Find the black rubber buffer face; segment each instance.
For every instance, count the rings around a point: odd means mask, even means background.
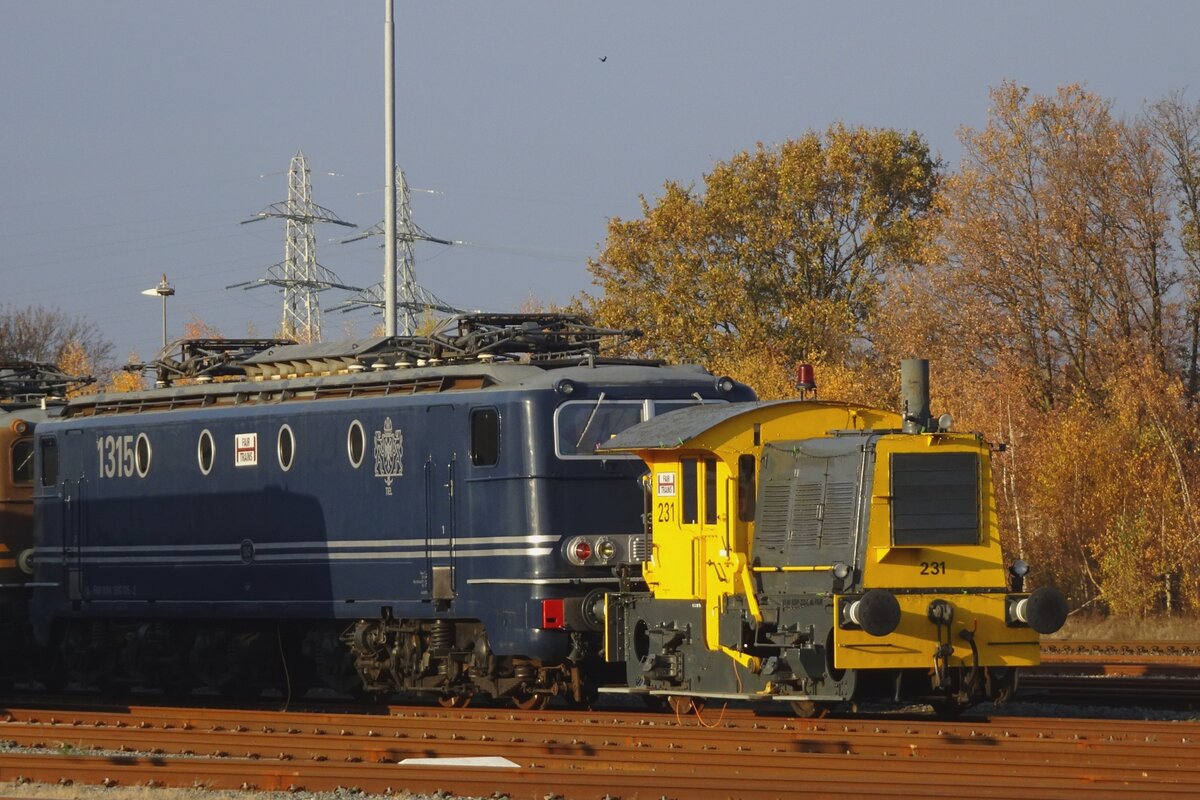
[[[1029,626],[1040,634],[1049,634],[1058,631],[1064,624],[1069,610],[1066,599],[1061,591],[1053,587],[1039,587],[1032,592],[1028,599],[1025,614]]]
[[[871,589],[864,594],[860,600],[857,615],[862,629],[872,636],[880,637],[892,633],[898,626],[901,614],[900,606],[896,597],[890,592],[880,589]]]

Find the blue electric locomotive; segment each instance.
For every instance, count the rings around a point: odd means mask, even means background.
[[[602,332],[561,315],[470,315],[454,319],[429,337],[377,339],[339,345],[271,345],[259,352],[239,341],[184,345],[183,359],[159,362],[160,389],[80,398],[37,430],[35,499],[39,530],[32,612],[37,639],[49,655],[50,682],[256,690],[270,686],[433,692],[445,705],[463,704],[476,694],[510,698],[521,707],[537,706],[554,694],[581,700],[591,691],[590,671],[600,666],[603,599],[642,558],[643,463],[634,456],[605,454],[595,449],[618,432],[650,417],[689,405],[754,399],[750,388],[695,367],[603,358],[598,347]]]

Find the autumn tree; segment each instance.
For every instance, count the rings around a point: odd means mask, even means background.
[[[1078,390],[1097,398],[1107,364],[1128,346],[1155,354],[1163,367],[1169,337],[1165,307],[1179,275],[1168,256],[1165,172],[1144,124],[1115,120],[1107,102],[1077,86],[1062,87],[1054,97],[1030,96],[1027,89],[1008,82],[992,92],[993,106],[985,129],[963,131],[964,159],[961,170],[947,181],[947,246],[960,285],[970,285],[987,301],[993,313],[979,321],[993,328],[985,343],[988,358],[1022,365],[1037,382],[1042,407],[1049,409]]]
[[[986,127],[962,132],[964,156],[960,170],[944,178],[918,135],[838,127],[772,148],[762,146],[716,165],[699,190],[669,181],[654,205],[643,198],[641,220],[612,219],[601,255],[588,265],[602,294],[579,300],[603,325],[647,331],[639,354],[700,362],[753,384],[765,398],[787,394],[790,366],[801,359],[820,362],[823,395],[894,407],[896,363],[910,355],[930,358],[934,409],[953,413],[958,429],[978,430],[1008,448],[993,459],[1004,543],[1008,554],[1035,562],[1034,583],[1057,583],[1074,604],[1131,616],[1200,610],[1200,423],[1194,407],[1200,377],[1200,111],[1174,94],[1131,120],[1116,117],[1107,101],[1076,85],[1044,97],[1007,82],[994,90]]]
[[[1172,173],[1161,135],[1147,119],[1117,120],[1107,102],[1078,86],[1063,87],[1054,96],[1036,96],[1009,82],[994,90],[987,127],[963,132],[964,162],[946,182],[945,261],[898,285],[884,308],[876,344],[885,348],[891,337],[914,332],[960,368],[951,385],[954,403],[967,410],[971,423],[1010,446],[996,462],[1009,550],[1043,565],[1044,575],[1064,588],[1076,606],[1093,605],[1128,615],[1196,607],[1194,564],[1199,554],[1194,494],[1197,486],[1196,421],[1187,409],[1177,342],[1184,340],[1186,270],[1181,269],[1172,223]],[[945,350],[947,340],[959,349],[957,357]]]
[[[86,362],[94,370],[106,371],[111,365],[113,344],[99,330],[94,323],[81,317],[72,317],[57,309],[35,306],[19,308],[8,306],[0,313],[0,359],[21,360],[58,364],[69,354],[77,360]]]
[[[184,324],[182,338],[187,339],[221,339],[225,338],[219,329],[211,325],[194,313],[189,316],[188,321]]]
[[[139,391],[145,388],[146,381],[140,369],[136,370],[131,370],[119,367],[112,372],[102,388],[103,392],[122,393]],[[139,364],[142,360],[136,352],[130,352],[126,364]]]
[[[1178,355],[1182,365],[1189,397],[1195,398],[1200,391],[1200,102],[1190,105],[1184,101],[1183,92],[1177,91],[1151,105],[1147,112],[1149,130],[1167,165],[1174,197],[1179,251],[1186,266],[1184,283],[1186,296],[1185,336],[1180,339]]]
[[[62,372],[73,377],[86,378],[95,378],[95,367],[84,347],[78,340],[72,339],[66,342],[58,358],[55,363]],[[74,397],[94,391],[93,384],[77,384],[67,387],[67,397]]]
[[[919,134],[836,125],[821,134],[814,133],[771,147],[762,145],[715,165],[700,189],[669,181],[654,205],[642,197],[642,219],[610,219],[604,250],[588,265],[601,294],[583,297],[583,305],[602,326],[643,329],[640,355],[697,362],[755,384],[765,397],[789,391],[787,375],[798,360],[814,360],[843,367],[859,357],[889,272],[925,263],[932,238],[931,214],[940,168]]]

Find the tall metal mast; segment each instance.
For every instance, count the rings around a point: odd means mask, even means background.
[[[281,335],[303,342],[321,341],[321,316],[318,293],[330,288],[358,291],[358,287],[343,284],[336,274],[316,262],[315,223],[330,223],[354,228],[358,226],[341,219],[331,211],[313,202],[309,166],[301,150],[291,160],[289,172],[289,189],[287,202],[272,204],[242,224],[269,218],[285,219],[285,260],[269,267],[265,278],[231,285],[227,288],[256,288],[267,284],[282,288],[283,300]]]
[[[394,180],[395,172],[395,85],[393,0],[385,0],[385,33],[384,50],[385,72],[385,171],[386,175],[384,224],[386,232],[385,240],[384,291],[385,301],[384,311],[385,325],[385,334],[390,337],[396,335],[396,201]]]

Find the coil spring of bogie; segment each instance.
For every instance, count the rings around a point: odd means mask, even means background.
[[[429,639],[431,652],[441,654],[448,653],[453,647],[455,636],[454,624],[450,621],[440,619],[434,621],[431,627]]]

